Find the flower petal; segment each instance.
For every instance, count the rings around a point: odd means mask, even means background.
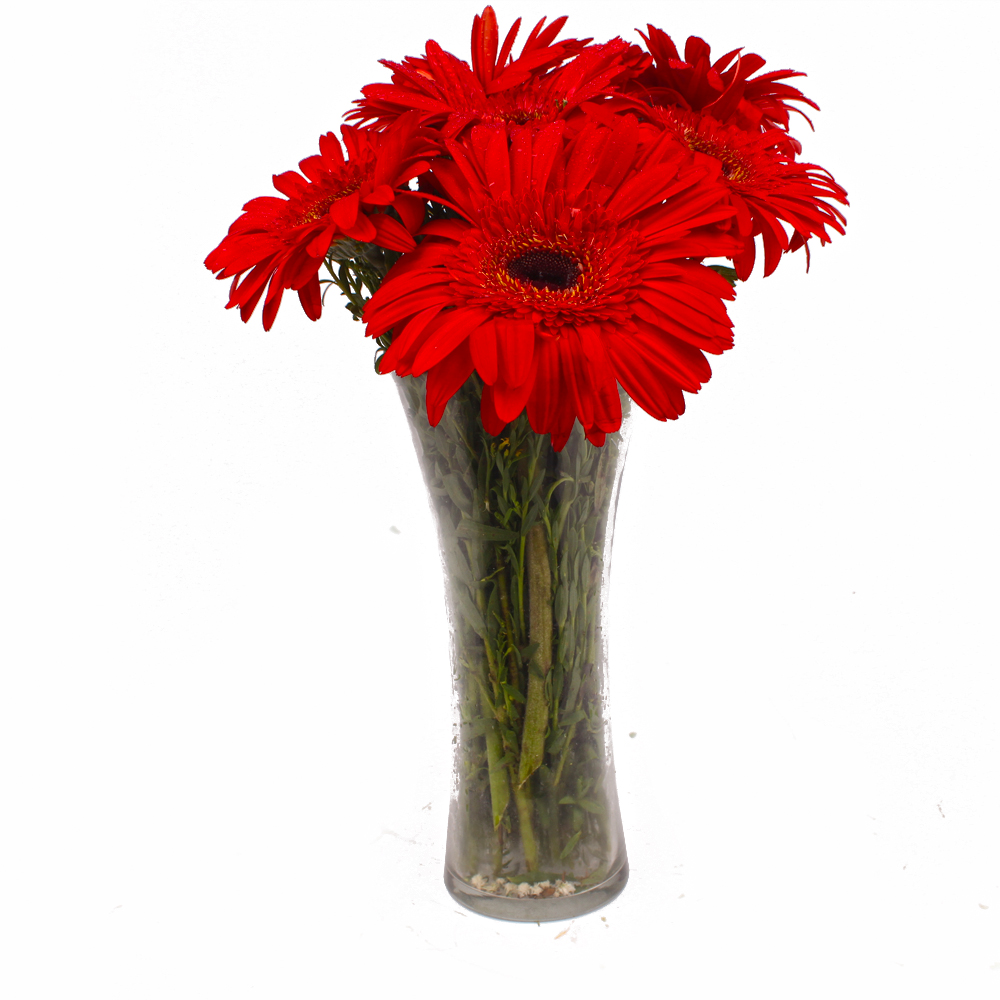
[[[496,330],[500,364],[500,373],[505,383],[511,386],[519,386],[527,379],[531,371],[536,337],[535,324],[528,320],[497,319],[494,323]]]
[[[498,349],[495,322],[486,322],[474,329],[470,336],[469,347],[476,370],[484,382],[489,386],[496,382],[498,373]]]
[[[420,375],[437,365],[460,345],[464,343],[475,328],[491,318],[489,311],[483,308],[466,308],[456,309],[447,316],[417,354],[413,366],[413,374]]]
[[[462,343],[443,360],[429,371],[426,384],[426,407],[428,419],[431,426],[437,426],[450,399],[467,380],[473,371],[473,365],[467,344]]]
[[[380,213],[366,217],[375,228],[375,235],[372,241],[377,245],[390,250],[404,253],[416,249],[416,243],[408,231],[398,222],[390,216]]]

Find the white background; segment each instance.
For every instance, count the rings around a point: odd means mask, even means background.
[[[201,264],[245,203],[317,146],[365,84],[389,78],[375,60],[420,53],[429,36],[466,59],[474,3],[358,2],[47,5],[6,19],[4,190],[4,614],[0,986],[10,1000],[86,997],[203,1000],[409,995],[844,998],[1000,997],[1000,777],[996,629],[997,600],[996,5],[989,3],[497,3],[501,25],[569,12],[568,36],[607,38],[653,21],[677,39],[701,33],[719,54],[739,45],[809,74],[803,89],[822,106],[815,136],[800,126],[807,159],[827,165],[852,196],[847,236],[816,252],[807,276],[801,252],[743,288],[732,308],[738,340],[680,422],[637,421],[618,513],[611,630],[614,742],[632,879],[606,910],[570,923],[513,925],[461,912],[441,885],[451,737],[445,619],[433,527],[393,384],[372,374],[372,345],[335,301],[314,325],[288,297],[270,334],[222,309],[227,291]]]

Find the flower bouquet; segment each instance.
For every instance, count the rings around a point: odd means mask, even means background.
[[[454,762],[445,879],[452,896],[477,912],[515,920],[561,919],[593,910],[620,892],[629,876],[609,736],[604,623],[614,514],[633,403],[659,420],[676,419],[712,373],[705,354],[720,354],[734,344],[726,303],[755,269],[759,236],[766,277],[786,254],[843,232],[846,193],[825,169],[799,160],[801,145],[790,134],[790,112],[817,106],[787,81],[802,74],[788,70],[760,73],[764,59],[735,49],[712,62],[709,45],[692,36],[681,54],[665,32],[648,25],[642,45],[559,38],[566,18],[535,25],[514,57],[519,19],[501,40],[494,11],[488,6],[473,22],[470,64],[427,41],[425,55],[388,63],[392,82],[364,86],[340,133],[320,136],[319,152],[272,180],[280,196],[253,199],[205,264],[232,283],[228,303],[247,321],[261,300],[264,330],[272,328],[285,290],[294,290],[306,315],[316,321],[332,286],[377,344],[375,370],[395,377],[439,528],[452,635],[454,694]]]

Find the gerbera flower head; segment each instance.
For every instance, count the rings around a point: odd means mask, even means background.
[[[264,292],[263,329],[271,329],[285,289],[295,289],[305,314],[314,321],[320,317],[322,305],[318,272],[331,246],[342,238],[402,252],[416,248],[412,235],[424,221],[423,200],[398,188],[425,171],[436,150],[417,126],[417,114],[404,115],[384,134],[374,134],[346,125],[341,130],[347,156],[332,131],[319,138],[319,154],[300,161],[300,172],[289,171],[273,177],[274,186],[284,197],[263,196],[249,201],[222,241],[207,257],[204,264],[221,279],[233,277],[227,309],[238,306],[244,323],[248,321]],[[403,223],[386,212],[393,207]]]
[[[776,128],[787,134],[790,124],[790,111],[798,112],[812,125],[806,114],[789,102],[803,103],[819,111],[817,105],[796,88],[782,81],[806,74],[790,70],[780,70],[753,76],[766,62],[756,53],[741,54],[743,49],[732,50],[712,63],[709,44],[695,36],[687,38],[683,59],[669,35],[652,25],[647,25],[648,36],[640,31],[654,62],[635,81],[634,90],[654,105],[673,106],[709,115],[720,123],[733,123],[748,131],[764,132]],[[785,136],[789,152],[800,153],[801,147],[797,140]]]
[[[391,84],[372,84],[362,88],[363,98],[353,102],[359,107],[345,116],[350,120],[373,123],[372,127],[380,129],[408,110],[419,110],[422,124],[440,131],[445,138],[455,137],[474,124],[513,124],[540,127],[571,115],[583,102],[593,100],[643,70],[650,58],[640,48],[616,38],[603,45],[590,45],[591,39],[555,39],[568,18],[560,17],[544,28],[544,18],[535,25],[516,60],[510,55],[521,24],[516,20],[501,45],[495,13],[489,5],[473,21],[471,66],[443,49],[433,40],[427,41],[425,57],[407,57],[402,64],[381,60],[393,73]]]
[[[595,446],[622,423],[618,385],[656,419],[673,419],[685,410],[683,391],[696,392],[712,373],[702,352],[720,353],[732,345],[731,325],[722,300],[734,297],[729,283],[699,262],[703,257],[732,254],[741,244],[714,225],[732,216],[717,162],[689,163],[689,151],[668,134],[642,149],[637,119],[627,115],[606,126],[589,124],[567,142],[562,121],[540,129],[477,126],[466,145],[447,141],[450,157],[432,163],[433,179],[460,218],[439,219],[424,225],[419,249],[399,261],[364,310],[368,336],[393,335],[379,370],[404,376],[427,374],[426,401],[429,422],[436,426],[449,399],[475,371],[484,383],[481,414],[485,429],[495,435],[524,410],[535,433],[550,433],[554,449],[561,450],[577,418]]]
[[[693,159],[710,158],[719,162],[722,182],[729,191],[730,202],[736,210],[735,222],[743,247],[733,258],[738,278],[746,280],[752,271],[756,255],[755,237],[761,235],[764,251],[765,277],[775,271],[783,253],[797,249],[814,236],[826,244],[831,238],[826,226],[843,235],[845,217],[830,201],[848,205],[846,192],[825,169],[813,164],[798,162],[784,151],[785,134],[776,128],[761,132],[749,132],[734,124],[722,124],[710,116],[673,107],[649,108],[646,119],[674,136],[692,152]],[[792,232],[790,237],[781,223],[790,225]]]

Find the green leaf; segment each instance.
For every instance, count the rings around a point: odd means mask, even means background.
[[[582,834],[582,831],[577,831],[569,840],[559,855],[559,859],[562,860],[566,858],[573,850],[576,846]]]
[[[444,485],[451,500],[465,515],[471,515],[473,508],[473,500],[470,492],[459,474],[452,472],[442,477]]]
[[[480,462],[477,471],[477,484],[478,498],[489,497],[489,478],[490,470],[487,453],[486,458]]]
[[[538,511],[537,507],[533,506],[527,510],[527,513],[522,522],[521,530],[524,535],[527,535],[538,520]]]
[[[452,539],[447,539],[444,543],[446,562],[449,571],[462,583],[471,590],[475,585],[473,575],[467,558],[460,545]]]
[[[597,885],[604,881],[608,875],[608,866],[605,864],[600,866],[594,873],[586,878],[579,880],[579,885],[584,886]]]
[[[521,664],[529,662],[536,653],[540,645],[537,641],[525,646],[517,649],[517,653]]]
[[[489,598],[487,604],[486,619],[494,638],[500,619],[501,621],[498,587],[494,584],[491,589]]]
[[[557,587],[554,602],[554,617],[557,627],[562,628],[565,626],[569,604],[569,596],[566,586],[561,584]]]
[[[568,727],[588,717],[583,709],[579,709],[560,721],[559,726]]]
[[[489,773],[493,774],[503,769],[510,763],[514,763],[514,755],[508,752],[501,757],[493,766],[489,768]]]
[[[526,700],[523,694],[514,686],[503,681],[501,685],[508,697],[523,704]]]
[[[576,649],[576,634],[574,630],[570,628],[561,628],[559,636],[557,651],[557,655],[559,662],[563,664],[565,668],[570,668],[573,662]],[[568,698],[566,704],[569,705],[575,703],[575,698]]]
[[[481,736],[493,730],[496,724],[492,718],[487,718],[481,717],[469,723],[464,723],[464,738],[471,739]]]
[[[582,680],[581,671],[577,670],[572,672],[569,688],[566,699],[567,707],[576,704]]]
[[[505,747],[516,753],[519,745],[519,739],[517,734],[511,728],[501,726],[500,729],[502,739]]]
[[[504,459],[502,455],[497,454],[497,466],[501,473],[501,488],[500,493],[505,496],[509,493],[510,487],[510,464]]]
[[[456,536],[462,539],[496,542],[513,542],[517,537],[516,533],[507,529],[481,523],[468,519],[463,519],[456,529]]]
[[[538,495],[544,480],[545,468],[541,464],[537,469],[530,485],[526,499],[526,504],[530,504]]]
[[[476,633],[483,639],[487,639],[487,632],[485,620],[481,612],[464,588],[457,588],[457,600],[463,616]]]
[[[561,568],[565,568],[566,572],[570,574],[573,562],[576,555],[579,542],[579,537],[576,529],[568,525],[564,533],[562,539],[562,547],[560,553]]]
[[[576,803],[578,806],[593,814],[603,814],[605,810],[602,806],[592,800],[586,799],[579,799]]]

